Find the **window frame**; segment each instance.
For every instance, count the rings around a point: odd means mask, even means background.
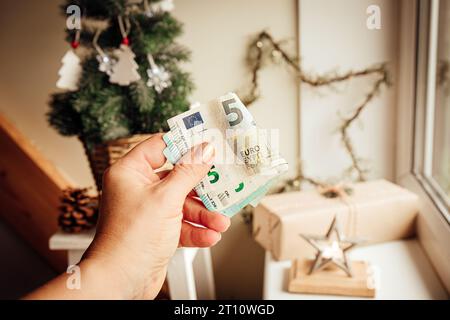
[[[436,46],[436,25],[428,24],[431,29],[431,39],[422,31],[423,24],[419,25],[419,21],[430,23],[429,12],[435,19],[438,8],[438,0],[401,0],[401,25],[399,37],[400,45],[398,91],[396,181],[417,194],[421,201],[421,206],[417,221],[417,235],[420,242],[429,257],[446,288],[450,293],[450,251],[448,247],[450,240],[450,228],[448,208],[430,176],[430,153],[432,149],[430,142],[432,142],[433,110],[431,103],[434,103],[431,83],[434,75],[429,63],[434,61],[428,54],[430,46]],[[428,81],[423,81],[425,76]]]
[[[438,34],[439,0],[422,0],[419,2],[420,8],[420,12],[418,24],[418,47],[416,51],[420,54],[417,58],[416,89],[415,118],[414,146],[413,173],[418,178],[441,213],[450,224],[449,202],[448,197],[439,184],[434,178],[432,174],[433,166],[434,142],[436,87],[437,50],[438,46],[437,41]],[[424,85],[417,90],[423,83]],[[429,34],[425,33],[429,30]]]

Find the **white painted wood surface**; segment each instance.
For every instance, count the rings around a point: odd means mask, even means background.
[[[208,248],[183,248],[177,250],[169,265],[167,277],[171,297],[177,297],[194,300],[197,299],[208,299],[206,300],[215,299],[215,293],[213,273],[210,251]]]
[[[384,243],[375,245],[358,247],[350,252],[350,257],[355,260],[366,260],[374,267],[377,286],[377,293],[375,299],[448,299],[449,296],[417,240],[414,239]],[[270,300],[276,299],[289,300],[334,299],[363,299],[355,297],[332,296],[288,293],[287,289],[288,277],[288,271],[291,265],[291,261],[277,261],[273,260],[270,253],[266,251],[264,274],[263,299]]]
[[[206,300],[215,299],[215,290],[211,256],[209,248],[178,248],[168,267],[167,276],[171,299],[176,300],[186,299],[187,300],[204,299]],[[51,237],[49,241],[49,246],[51,250],[68,250],[68,265],[72,265],[79,262],[83,254],[93,240],[95,234],[95,230],[88,231],[75,234],[70,234],[58,232]]]

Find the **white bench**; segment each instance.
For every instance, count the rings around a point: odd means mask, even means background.
[[[212,266],[211,256],[209,248],[178,248],[168,267],[167,276],[171,299],[178,300],[215,299],[215,290]],[[58,232],[51,237],[49,241],[49,246],[51,250],[67,250],[68,260],[68,265],[73,265],[79,262],[83,254],[93,240],[95,230],[74,234]]]

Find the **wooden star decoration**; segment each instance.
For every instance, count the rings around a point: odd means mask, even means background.
[[[316,256],[308,274],[311,274],[318,270],[322,269],[331,264],[333,264],[345,272],[350,277],[354,276],[351,269],[351,264],[347,256],[347,252],[360,242],[358,240],[346,238],[340,231],[338,221],[336,216],[334,216],[331,224],[325,236],[317,236],[300,234],[301,237],[317,250]]]

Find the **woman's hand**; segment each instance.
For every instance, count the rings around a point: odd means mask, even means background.
[[[89,281],[100,282],[110,280],[114,284],[104,285],[104,296],[126,298],[154,298],[162,286],[166,273],[168,263],[178,246],[191,247],[205,247],[214,246],[221,238],[221,234],[230,226],[230,219],[218,213],[208,211],[201,202],[192,196],[192,189],[209,172],[214,156],[214,150],[209,144],[203,144],[193,148],[172,170],[154,173],[166,162],[162,152],[165,147],[161,134],[157,134],[137,146],[105,172],[103,179],[103,190],[101,200],[100,215],[95,238],[80,263],[82,279],[82,287],[92,285]],[[88,288],[87,292],[91,298],[94,291]],[[98,292],[97,298],[102,298],[102,292]],[[194,226],[190,222],[203,226]]]

